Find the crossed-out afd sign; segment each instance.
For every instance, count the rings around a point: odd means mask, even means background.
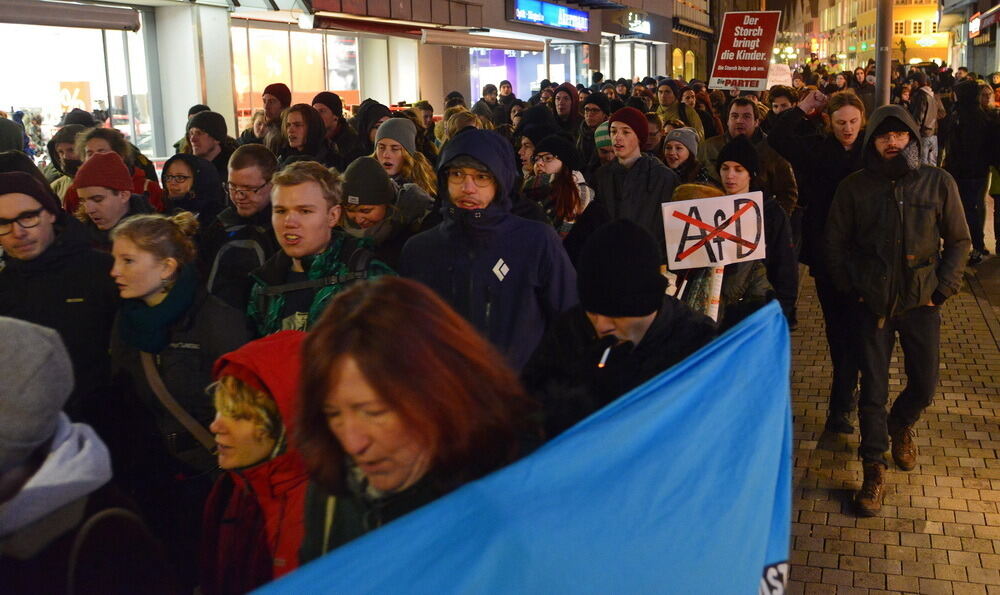
[[[763,194],[759,191],[748,193],[665,203],[661,204],[669,270],[679,270],[731,264],[738,262],[764,259],[766,248],[763,215]]]

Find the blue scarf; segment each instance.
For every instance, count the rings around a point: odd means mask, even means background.
[[[179,320],[190,308],[194,301],[198,284],[197,272],[194,266],[188,265],[182,268],[173,287],[163,301],[158,305],[150,307],[142,299],[129,299],[124,301],[120,312],[119,337],[128,345],[144,352],[159,353],[168,345],[171,326]]]

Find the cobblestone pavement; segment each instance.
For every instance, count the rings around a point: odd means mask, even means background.
[[[889,466],[890,489],[880,518],[857,518],[852,511],[851,498],[861,483],[861,465],[856,456],[858,433],[848,436],[823,433],[831,369],[825,343],[823,323],[812,279],[805,276],[799,302],[799,327],[793,335],[793,400],[795,469],[793,503],[791,593],[1000,593],[1000,398],[1000,329],[980,282],[974,279],[943,306],[940,383],[936,398],[917,425],[918,467],[909,473]],[[905,383],[899,348],[892,359],[891,399]]]

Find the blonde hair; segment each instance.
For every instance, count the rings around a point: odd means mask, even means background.
[[[329,169],[314,161],[298,161],[290,164],[273,175],[271,179],[273,193],[275,188],[283,186],[293,186],[312,181],[318,184],[329,207],[342,205],[342,176],[335,170]]]
[[[451,118],[457,114],[464,112],[472,113],[463,105],[459,105],[457,106],[449,107],[443,112],[442,120],[438,123],[440,126],[435,126],[435,136],[443,143],[447,138],[446,129],[447,131],[447,124]]]
[[[403,180],[411,180],[432,197],[436,196],[437,192],[436,183],[437,179],[432,166],[425,156],[419,151],[411,155],[405,148],[401,151],[403,157],[399,174]]]
[[[444,144],[451,139],[461,130],[469,126],[474,126],[481,125],[479,117],[474,113],[467,111],[462,111],[455,114],[446,121],[445,126],[445,132],[442,140]]]
[[[273,398],[266,393],[245,383],[236,377],[224,375],[208,387],[208,391],[213,395],[213,401],[216,411],[221,414],[232,418],[249,420],[264,430],[268,437],[278,441],[282,435],[284,427],[276,404]]]
[[[690,184],[681,184],[674,189],[671,199],[672,202],[696,199],[711,198],[724,196],[723,192],[719,189],[713,186],[702,184],[688,183]]]
[[[178,269],[196,260],[197,252],[193,239],[199,225],[195,215],[186,211],[182,211],[170,217],[159,214],[136,215],[125,219],[113,229],[110,235],[112,241],[120,237],[130,240],[141,250],[152,254],[160,260],[172,258],[178,262]]]
[[[861,114],[861,123],[863,127],[867,123],[866,116],[867,116],[864,104],[854,90],[849,90],[839,91],[831,95],[826,107],[826,115],[831,119],[834,112],[844,107],[849,106],[853,107],[859,110]]]

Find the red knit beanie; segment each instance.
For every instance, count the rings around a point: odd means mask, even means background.
[[[121,156],[114,152],[107,152],[93,155],[80,167],[74,179],[75,188],[104,187],[119,191],[132,191],[133,183],[129,169],[126,165]]]
[[[636,108],[629,107],[625,107],[616,111],[609,120],[609,123],[617,122],[621,122],[630,127],[639,138],[640,147],[645,143],[648,135],[648,123],[644,114]]]
[[[283,108],[287,108],[291,105],[292,97],[292,93],[288,86],[282,83],[273,83],[268,85],[267,85],[263,91],[262,95],[269,94],[278,99]]]

